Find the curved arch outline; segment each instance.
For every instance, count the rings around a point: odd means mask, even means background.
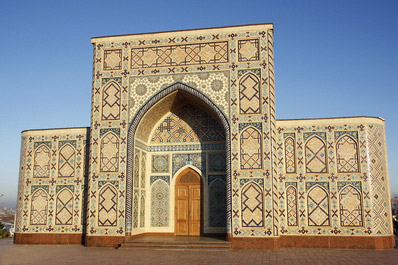
[[[360,172],[359,155],[358,145],[358,141],[355,139],[350,135],[346,133],[344,134],[343,134],[338,138],[337,139],[335,143],[336,153],[336,162],[337,172],[340,173],[358,173]],[[357,167],[357,171],[348,171],[350,172],[343,171],[339,171],[339,165],[337,161],[338,151],[338,147],[337,149],[338,144],[342,139],[343,137],[347,137],[351,139],[355,144],[356,156]]]
[[[114,121],[120,120],[121,111],[120,110],[121,92],[121,88],[120,84],[113,80],[110,80],[104,85],[101,91],[101,113],[100,118],[101,116],[101,121],[113,120]],[[102,119],[105,117],[103,117],[104,99],[104,94],[105,90],[107,90],[112,84],[113,82],[115,86],[118,87],[119,93],[118,91],[119,97],[119,110],[118,114],[119,118],[117,119]]]
[[[341,227],[363,227],[364,223],[363,216],[363,207],[362,192],[360,191],[354,186],[350,184],[346,184],[338,193],[340,195],[338,196],[339,200],[338,199],[339,209],[339,219]],[[361,218],[361,225],[359,226],[348,226],[342,225],[341,214],[341,194],[347,187],[351,187],[352,188],[358,193],[359,197],[360,214]]]
[[[73,221],[73,219],[74,197],[72,190],[67,187],[65,187],[58,191],[57,195],[56,193],[56,198],[55,209],[56,207],[55,216],[55,224],[58,225],[72,225]],[[71,195],[72,201],[71,199],[72,207],[71,220],[71,224],[57,224],[58,207],[56,206],[59,204],[57,204],[59,197],[60,194],[66,190]]]
[[[294,137],[290,136],[289,136],[284,139],[285,157],[285,170],[286,174],[292,174],[296,173],[297,169],[296,152],[296,141]],[[287,140],[290,139],[293,141],[294,163],[294,171],[292,172],[287,172],[287,163],[286,148]]]
[[[328,162],[327,145],[326,140],[324,140],[320,137],[317,135],[313,135],[306,140],[308,141],[305,141],[304,149],[304,153],[305,157],[307,157],[306,155],[307,153],[307,149],[306,151],[307,145],[308,143],[315,138],[316,138],[322,142],[323,143],[323,147],[325,150],[325,172],[307,172],[307,158],[306,158],[305,163],[305,169],[306,173],[311,173],[309,174],[316,173],[328,173]]]
[[[196,89],[182,83],[178,82],[163,89],[152,96],[138,111],[131,123],[128,130],[127,145],[127,168],[126,185],[127,189],[126,194],[126,225],[125,229],[127,233],[132,232],[132,189],[128,188],[132,186],[132,172],[134,164],[133,158],[134,150],[134,139],[135,133],[140,122],[146,112],[160,100],[175,91],[179,90],[184,91],[193,96],[200,99],[205,103],[216,113],[222,124],[225,133],[226,145],[226,171],[227,193],[226,197],[227,205],[227,232],[231,232],[231,190],[230,169],[230,127],[228,119],[221,109],[210,99],[204,94]]]
[[[58,160],[58,177],[74,177],[76,172],[76,150],[72,145],[68,143],[68,144],[63,145],[59,151]],[[71,176],[60,176],[60,164],[59,162],[61,153],[63,149],[67,147],[68,146],[72,148],[74,153],[73,154],[74,158],[73,171],[73,175]]]
[[[51,155],[51,151],[50,147],[45,144],[40,144],[39,147],[38,145],[34,151],[34,155],[33,172],[33,178],[48,178],[50,174],[50,172],[49,173],[47,176],[35,176],[36,157],[36,156],[38,149],[42,147],[43,146],[48,150],[49,158],[48,162],[49,162],[48,166],[50,171]]]
[[[100,139],[100,144],[99,148],[100,154],[100,161],[99,165],[100,169],[100,172],[116,172],[119,170],[120,166],[120,145],[119,136],[112,132],[113,131],[108,131],[108,132],[101,136]],[[111,134],[115,137],[116,137],[118,145],[117,160],[117,166],[116,171],[102,171],[102,146],[104,138],[109,134]]]
[[[251,72],[248,72],[242,76],[239,80],[239,114],[244,115],[260,114],[262,113],[261,104],[261,98],[260,100],[261,91],[260,78],[259,80],[258,76]],[[240,111],[242,110],[241,105],[242,100],[241,97],[241,85],[243,80],[247,78],[250,76],[256,80],[258,84],[258,112],[244,113]]]
[[[47,201],[46,210],[46,223],[44,224],[32,224],[32,213],[33,199],[31,199],[30,207],[29,224],[32,225],[47,225],[48,221],[48,214],[49,202],[48,200],[49,194],[46,190],[42,188],[38,188],[38,189],[34,191],[34,192],[31,196],[31,198],[33,198],[35,194],[41,190],[42,191],[46,194]]]
[[[242,215],[241,221],[242,227],[261,227],[264,223],[264,197],[263,190],[259,184],[254,181],[248,181],[241,189],[241,199],[240,204]],[[259,189],[261,196],[261,212],[262,210],[261,222],[258,224],[254,226],[244,226],[243,223],[244,222],[243,217],[243,212],[246,207],[249,207],[247,206],[243,207],[243,192],[246,191],[249,187],[249,185],[253,185]]]
[[[261,131],[253,126],[251,125],[246,127],[240,132],[239,133],[239,141],[240,157],[240,161],[239,162],[241,171],[242,170],[261,169],[263,169],[263,154],[262,145],[263,147],[262,131]],[[260,150],[259,155],[260,153],[260,167],[258,168],[242,168],[242,154],[241,150],[242,144],[242,134],[250,128],[254,130],[258,133],[260,142],[259,146]]]
[[[97,209],[98,213],[96,222],[98,227],[117,227],[118,221],[118,215],[117,215],[119,207],[119,203],[118,200],[116,200],[116,210],[115,208],[116,216],[116,221],[115,225],[99,225],[99,221],[100,213],[99,215],[100,209],[100,196],[106,188],[110,187],[116,194],[117,199],[118,197],[119,197],[119,193],[117,187],[110,183],[104,185],[98,192]]]
[[[287,186],[285,190],[286,196],[286,220],[287,226],[297,226],[298,224],[298,208],[297,201],[298,203],[297,196],[297,188],[293,185],[291,184]],[[288,191],[290,190],[292,189],[294,190],[295,202],[295,208],[296,220],[294,224],[290,224],[289,221],[289,211],[290,205],[289,207]]]
[[[330,224],[330,197],[329,197],[330,195],[328,191],[323,187],[320,185],[316,184],[307,191],[306,201],[307,213],[307,218],[308,226],[329,226]],[[309,222],[309,210],[308,203],[309,197],[308,195],[317,187],[321,189],[325,192],[327,198],[328,206],[328,225],[310,225]]]

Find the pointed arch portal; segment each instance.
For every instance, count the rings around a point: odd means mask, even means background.
[[[226,191],[226,200],[227,232],[231,232],[231,202],[230,198],[231,194],[230,165],[230,126],[227,118],[221,109],[204,94],[196,89],[182,83],[175,83],[161,90],[148,100],[136,114],[129,127],[127,145],[127,171],[126,184],[127,188],[126,199],[126,233],[132,233],[133,185],[133,174],[134,164],[135,140],[138,139],[142,142],[149,142],[152,130],[160,119],[170,111],[177,109],[187,104],[194,106],[204,111],[214,118],[217,122],[221,124],[225,134],[225,157]]]

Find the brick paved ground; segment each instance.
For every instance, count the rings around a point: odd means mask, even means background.
[[[175,251],[153,250],[119,250],[111,248],[89,248],[78,245],[14,245],[10,239],[0,239],[0,264],[43,264],[47,265],[54,264],[58,265],[67,264],[93,264],[97,265],[108,264],[287,264],[381,264],[398,264],[398,249],[388,250],[367,250],[333,249],[297,248],[284,248],[278,251],[259,251],[255,250],[245,251],[225,251],[221,252],[201,251]]]

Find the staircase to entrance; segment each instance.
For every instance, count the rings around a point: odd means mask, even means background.
[[[225,237],[208,237],[198,236],[194,237],[180,236],[158,236],[160,237],[152,236],[146,236],[142,237],[131,239],[122,244],[118,249],[149,249],[172,250],[191,250],[222,251],[226,251],[231,250],[231,242],[227,241]]]

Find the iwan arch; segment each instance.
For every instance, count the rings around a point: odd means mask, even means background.
[[[148,235],[167,236],[192,236],[225,235],[235,249],[250,248],[277,249],[284,246],[311,247],[391,248],[395,245],[392,230],[384,123],[380,118],[360,117],[296,120],[276,120],[274,76],[273,24],[262,24],[231,27],[93,38],[94,52],[91,126],[87,128],[29,130],[22,132],[21,161],[15,243],[40,244],[84,244],[88,246],[116,246],[137,237]]]

